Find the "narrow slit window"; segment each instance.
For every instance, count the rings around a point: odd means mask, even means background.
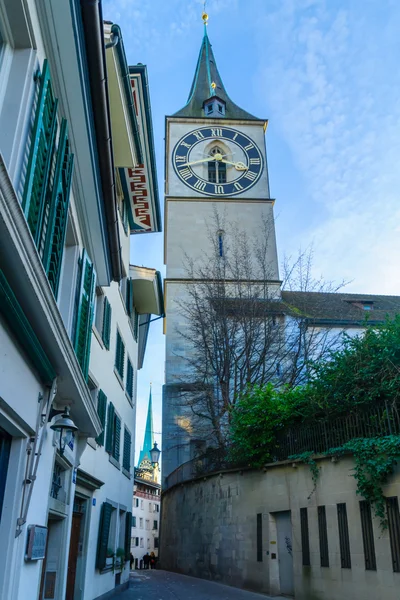
[[[360,512],[362,531],[363,544],[364,550],[365,566],[366,570],[376,570],[376,557],[375,553],[373,528],[370,503],[367,501],[360,501]]]
[[[386,499],[387,505],[387,509],[388,525],[392,560],[393,572],[400,572],[400,517],[398,499],[397,497],[390,497]]]
[[[224,249],[223,240],[224,232],[221,230],[219,230],[217,234],[218,236],[218,253],[220,257],[223,257],[224,255]]]
[[[262,562],[263,558],[263,554],[262,535],[262,514],[260,513],[258,514],[257,515],[257,560],[258,562]]]
[[[341,562],[341,568],[351,568],[351,557],[349,535],[347,513],[346,503],[338,503],[337,506],[338,528],[339,532],[339,539]]]
[[[310,548],[309,539],[308,516],[308,512],[306,507],[300,509],[301,538],[302,552],[302,566],[310,566]]]
[[[321,567],[329,567],[329,557],[328,542],[327,529],[326,510],[325,506],[318,506],[318,524],[319,534],[320,556],[320,563]]]
[[[221,148],[216,146],[211,149],[210,153],[210,157],[217,156],[219,157],[218,160],[210,160],[208,163],[208,178],[209,182],[221,184],[227,182],[227,176],[226,163],[221,162],[221,156],[224,157],[225,156]]]

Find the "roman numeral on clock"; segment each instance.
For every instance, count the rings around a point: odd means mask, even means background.
[[[260,158],[251,158],[249,162],[250,162],[250,165],[260,165],[261,163],[261,162]]]
[[[218,194],[222,194],[224,191],[224,189],[222,185],[217,185],[213,186],[215,187],[215,193]]]
[[[180,145],[190,149],[191,147],[191,145],[184,141],[183,140],[180,144]]]
[[[257,173],[255,173],[252,171],[247,171],[247,172],[244,176],[244,178],[250,180],[250,181],[254,181],[256,179],[257,175]]]
[[[222,137],[223,133],[222,134],[222,129],[216,128],[218,129],[215,129],[211,128],[211,135],[217,137]]]
[[[175,158],[176,163],[182,163],[186,162],[186,158],[188,157],[184,156],[176,155]]]
[[[202,181],[198,179],[195,183],[194,186],[195,189],[202,191],[206,188],[206,182]]]
[[[234,185],[235,189],[238,191],[243,190],[243,188],[239,183],[235,182]]]
[[[204,136],[202,132],[200,131],[194,131],[193,134],[196,138],[198,140],[204,139]]]
[[[254,145],[250,143],[248,145],[243,148],[247,151],[248,151],[254,148]]]
[[[192,175],[192,173],[190,169],[186,167],[187,168],[180,169],[179,172],[180,177],[181,177],[186,180],[190,178]]]

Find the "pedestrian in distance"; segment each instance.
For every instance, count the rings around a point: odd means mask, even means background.
[[[130,553],[130,570],[132,570],[134,559],[133,555],[134,554]]]
[[[156,557],[154,552],[151,552],[150,557],[150,568],[153,569],[155,568],[156,561]]]
[[[149,567],[150,557],[148,553],[146,553],[143,557],[144,569],[148,569]]]

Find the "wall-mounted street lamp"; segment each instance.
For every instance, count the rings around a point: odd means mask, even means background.
[[[161,452],[158,448],[157,444],[155,441],[154,446],[150,451],[150,454],[151,460],[153,467],[157,465],[158,465]]]
[[[68,441],[68,434],[78,431],[78,428],[72,420],[69,415],[69,408],[65,407],[64,411],[54,411],[50,418],[56,414],[60,414],[55,421],[50,427],[53,430],[60,433],[59,450],[61,455],[65,454],[64,453],[65,447]]]

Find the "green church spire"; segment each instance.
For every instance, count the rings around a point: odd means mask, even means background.
[[[204,33],[194,77],[190,91],[187,103],[184,107],[173,115],[180,117],[205,117],[204,103],[214,97],[222,101],[224,108],[224,118],[230,119],[257,120],[257,118],[239,107],[231,101],[226,91],[218,70],[210,41],[208,36],[207,29],[208,16],[204,11],[203,15],[204,27]]]
[[[151,461],[151,457],[150,452],[154,445],[153,419],[152,406],[152,389],[150,383],[150,390],[148,408],[145,433],[144,438],[144,442],[139,457],[138,464],[139,468],[143,460]]]

